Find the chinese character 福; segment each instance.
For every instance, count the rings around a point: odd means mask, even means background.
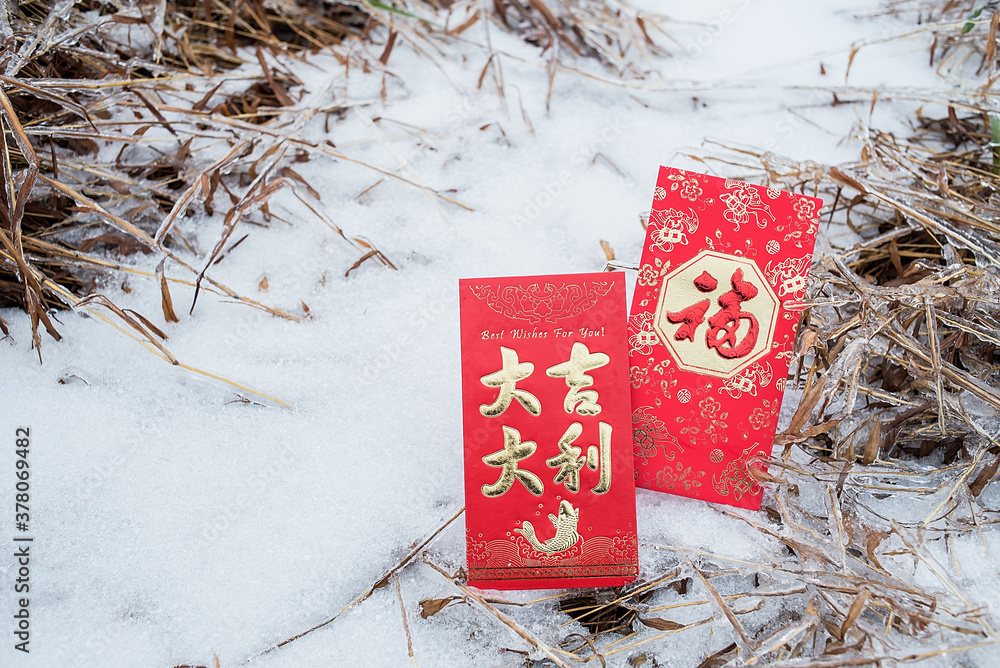
[[[743,269],[736,269],[731,277],[732,289],[719,297],[717,301],[721,309],[709,319],[709,328],[706,334],[706,345],[721,357],[731,359],[744,357],[750,353],[756,345],[759,334],[759,323],[753,314],[742,310],[741,305],[757,296],[758,288],[750,282],[744,280]],[[711,303],[709,299],[705,299],[677,312],[667,312],[666,317],[672,323],[681,325],[674,334],[674,339],[678,341],[686,339],[693,343],[696,329],[705,321],[705,316]],[[693,282],[700,292],[712,292],[717,286],[717,281],[706,271]],[[741,341],[737,342],[737,334],[742,320],[748,321],[749,328]]]

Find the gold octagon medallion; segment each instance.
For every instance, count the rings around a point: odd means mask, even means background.
[[[705,250],[667,274],[663,280],[653,323],[654,329],[681,369],[722,378],[730,378],[768,353],[771,348],[780,302],[755,262],[747,258]]]

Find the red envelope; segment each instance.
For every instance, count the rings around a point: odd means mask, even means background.
[[[503,589],[568,588],[620,585],[635,579],[638,573],[635,495],[629,399],[625,274],[601,273],[509,278],[464,279],[460,284],[468,581],[476,587]]]
[[[629,344],[633,434],[637,481],[640,487],[752,509],[760,508],[762,488],[750,471],[757,458],[770,456],[800,313],[795,304],[804,296],[822,204],[820,199],[662,166],[656,186],[629,323]]]

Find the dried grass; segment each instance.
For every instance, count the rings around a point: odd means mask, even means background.
[[[294,169],[297,162],[335,159],[413,187],[439,204],[466,205],[414,181],[406,172],[368,165],[330,144],[305,141],[300,132],[312,118],[340,118],[361,103],[337,98],[330,86],[338,75],[382,77],[384,95],[393,49],[404,40],[426,58],[439,59],[438,40],[458,39],[478,21],[515,32],[527,42],[542,45],[553,76],[562,58],[590,57],[622,76],[642,76],[634,61],[655,48],[643,19],[616,0],[591,0],[582,3],[551,0],[332,2],[241,0],[232,4],[211,0],[109,1],[35,0],[0,6],[0,123],[3,127],[0,209],[0,305],[21,308],[31,322],[32,345],[42,360],[42,333],[61,338],[52,314],[55,309],[84,309],[118,328],[172,364],[184,366],[166,347],[166,335],[147,318],[115,304],[100,292],[130,276],[155,280],[161,289],[163,322],[175,322],[194,309],[203,290],[283,318],[299,320],[298,310],[260,302],[247,295],[257,286],[229,287],[213,277],[213,267],[246,238],[248,225],[267,224],[274,216],[268,202],[278,191],[288,191],[358,255],[345,274],[371,262],[393,270],[397,267],[371,240],[344,231],[324,214],[317,189]],[[322,91],[306,91],[292,70],[318,50],[333,54],[344,67]],[[210,249],[195,249],[177,222],[192,213],[202,234],[216,235]],[[170,291],[178,286],[195,287],[191,303],[183,310]],[[499,80],[498,94],[504,95],[499,54],[490,53],[486,66]],[[0,333],[9,335],[8,325],[0,318]],[[426,18],[444,16],[447,26]],[[151,257],[137,264],[138,252]]]

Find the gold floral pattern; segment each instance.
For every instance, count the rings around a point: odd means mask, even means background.
[[[687,492],[702,485],[701,479],[706,475],[706,471],[693,471],[691,466],[685,466],[680,462],[669,465],[658,471],[655,476],[655,485],[660,488],[667,490],[677,489],[683,487]]]
[[[707,447],[719,443],[722,434],[729,426],[726,421],[730,412],[722,410],[722,404],[709,394],[712,388],[711,382],[704,387],[697,390],[696,394],[702,397],[698,404],[698,410],[690,410],[687,416],[676,416],[675,421],[681,426],[680,435],[686,437],[694,446]]]
[[[696,176],[689,173],[683,170],[678,170],[674,173],[670,174],[667,178],[674,183],[671,184],[671,191],[675,192],[679,191],[680,197],[691,202],[695,202],[702,198],[704,192]],[[666,196],[666,191],[663,189],[663,195],[655,198],[662,199]],[[656,192],[658,193],[662,188],[658,187]]]
[[[776,423],[778,416],[780,406],[780,402],[776,400],[768,400],[764,399],[761,406],[755,407],[748,418],[752,428],[759,431]]]
[[[793,200],[793,209],[796,218],[789,217],[786,223],[776,226],[775,230],[780,233],[784,233],[783,241],[792,241],[798,249],[803,247],[803,242],[809,241],[810,250],[812,241],[818,229],[820,211],[810,199],[798,195],[790,194]]]
[[[693,202],[698,200],[703,195],[703,190],[699,185],[697,179],[692,179],[682,182],[679,193],[682,198]]]
[[[810,222],[816,219],[816,208],[814,202],[808,199],[800,197],[794,197],[793,209],[796,213],[800,221]]]
[[[659,271],[650,264],[646,264],[639,269],[638,282],[640,286],[654,286],[658,284],[659,280]]]
[[[606,296],[614,285],[614,281],[587,281],[579,284],[533,283],[525,286],[521,285],[499,286],[495,284],[473,285],[469,288],[477,298],[486,302],[490,309],[508,318],[523,320],[533,323],[546,322],[553,323],[565,318],[577,316],[593,307],[601,297]]]
[[[632,365],[629,370],[630,383],[632,387],[637,389],[642,386],[648,383],[650,379],[650,366],[648,365],[644,368],[640,367],[637,365]]]

